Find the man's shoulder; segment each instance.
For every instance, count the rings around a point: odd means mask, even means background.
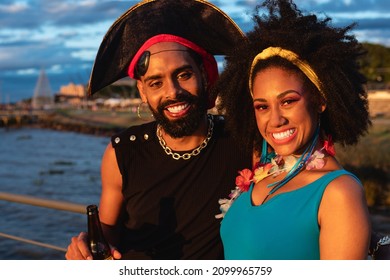
[[[156,122],[150,122],[142,124],[131,126],[115,134],[111,137],[111,142],[113,146],[114,147],[115,147],[122,144],[135,143],[144,142],[142,141],[148,140],[155,135],[156,129]]]
[[[225,123],[225,119],[224,115],[216,114],[211,114],[213,118],[214,123],[223,124]]]
[[[214,126],[220,128],[225,129],[225,117],[223,115],[215,114],[209,114],[211,115],[213,120]]]
[[[229,138],[230,138],[231,135],[230,134],[227,130],[226,122],[225,117],[224,115],[211,115],[213,116],[214,128],[215,133],[218,137]]]

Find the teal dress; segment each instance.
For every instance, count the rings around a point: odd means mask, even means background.
[[[241,194],[231,206],[222,221],[220,232],[224,247],[225,259],[237,260],[241,259],[250,260],[316,260],[320,259],[319,244],[319,238],[318,211],[324,191],[329,183],[336,178],[346,174],[352,176],[361,183],[354,175],[344,170],[337,170],[326,174],[315,181],[299,189],[274,196],[262,205],[254,206],[251,201],[252,185],[248,192]]]

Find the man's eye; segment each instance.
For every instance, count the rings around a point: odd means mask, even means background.
[[[181,73],[177,76],[179,80],[186,80],[192,77],[193,73],[191,72],[183,72]]]
[[[254,106],[255,110],[261,111],[264,110],[265,110],[269,107],[266,105],[262,104],[258,104]]]
[[[153,82],[152,81],[149,85],[149,87],[154,88],[156,88],[161,87],[162,83],[163,82],[157,81]]]

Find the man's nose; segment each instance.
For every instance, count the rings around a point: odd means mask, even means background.
[[[166,98],[169,99],[176,99],[177,96],[181,94],[183,94],[183,90],[180,86],[178,82],[173,80],[169,80],[167,83],[166,92]]]

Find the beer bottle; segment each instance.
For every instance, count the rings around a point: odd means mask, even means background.
[[[111,253],[110,247],[103,234],[103,233],[98,213],[98,207],[95,205],[87,205],[88,229],[88,244],[94,260],[113,260]]]

